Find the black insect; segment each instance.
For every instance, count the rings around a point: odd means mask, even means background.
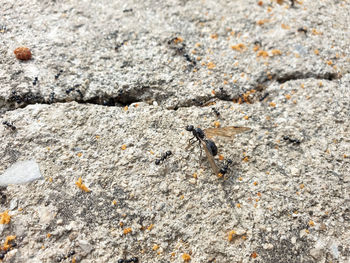
[[[158,165],[170,156],[172,155],[172,152],[170,151],[168,151],[162,155],[161,158],[156,160],[155,163],[157,165]]]
[[[33,83],[34,87],[36,85],[38,81],[38,77],[35,77]]]
[[[220,118],[220,112],[214,107],[213,106],[212,110],[218,118],[219,116]]]
[[[301,141],[297,139],[293,139],[287,136],[283,136],[283,138],[284,140],[289,142],[295,144],[299,145],[301,142]]]
[[[185,129],[190,132],[192,132],[193,137],[189,141],[189,146],[198,141],[200,145],[204,148],[206,155],[214,174],[218,175],[220,171],[214,160],[214,157],[218,152],[216,144],[212,140],[208,139],[214,136],[221,136],[226,137],[231,139],[237,134],[250,130],[250,128],[244,127],[235,127],[233,126],[217,128],[212,128],[204,129],[196,128],[192,125],[188,125]],[[224,172],[227,172],[227,170],[224,169]]]
[[[119,263],[138,263],[139,261],[140,260],[136,257],[133,257],[129,259],[120,259],[116,262]]]
[[[2,124],[8,128],[12,129],[13,131],[16,130],[16,127],[13,125],[14,124],[7,121],[3,121],[3,123]]]
[[[56,81],[63,72],[63,70],[60,70],[55,76]]]
[[[269,93],[268,92],[264,94],[259,100],[260,101],[262,101],[269,96]]]
[[[296,30],[301,33],[302,32],[306,34],[307,33],[307,29],[303,27],[301,27]]]
[[[291,0],[291,4],[290,7],[294,7],[295,5],[295,0]]]
[[[133,9],[131,8],[129,9],[124,9],[123,12],[125,13],[129,12],[133,12]]]
[[[229,158],[220,170],[220,173],[223,175],[227,173],[229,166],[230,165],[232,164],[232,160],[230,159]]]

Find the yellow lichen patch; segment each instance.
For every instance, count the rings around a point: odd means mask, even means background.
[[[46,238],[48,238],[52,237],[51,236],[50,232],[49,234],[48,232],[46,236],[48,237]]]
[[[241,204],[237,203],[239,204],[236,204],[237,209],[238,208],[241,208]]]
[[[241,181],[244,179],[241,177],[237,178]]]
[[[76,258],[74,256],[72,259],[72,263],[76,263]]]
[[[9,215],[8,214],[8,210],[6,210],[6,211],[0,214],[1,218],[0,219],[0,224],[9,224],[11,220],[11,216]]]
[[[315,226],[315,224],[311,219],[309,222],[309,226],[312,226],[310,227]]]
[[[79,180],[74,183],[78,186],[77,187],[86,192],[90,192],[90,190],[84,185],[81,177],[80,177],[77,179]]]
[[[231,46],[232,49],[238,51],[242,51],[246,49],[246,47],[243,43],[239,43],[239,44]]]
[[[184,195],[181,195],[180,198],[182,201],[184,199]]]
[[[112,203],[112,205],[117,205],[117,201],[115,200],[113,200]]]
[[[127,147],[124,143],[121,147],[122,150],[125,150]]]
[[[276,107],[276,104],[274,102],[270,102],[269,105],[269,106],[274,107]]]
[[[268,54],[269,53],[263,50],[259,50],[257,53],[257,57],[264,57],[265,58],[269,56]]]
[[[230,241],[231,242],[234,238],[236,236],[236,232],[233,230],[231,230],[228,234],[228,241]]]
[[[259,45],[255,45],[253,48],[254,53],[255,52],[259,50],[260,48],[260,46]]]
[[[7,236],[4,243],[3,247],[3,251],[4,249],[5,251],[11,248],[11,244],[8,244],[16,238],[16,236],[14,235],[10,235],[12,236]]]
[[[216,65],[212,62],[208,62],[207,64],[207,68],[210,69],[212,69],[216,67]]]
[[[312,29],[312,34],[315,35],[322,35],[323,33],[316,30],[317,29]]]
[[[148,229],[149,231],[153,229],[154,225],[155,224],[151,224],[147,227],[147,231]]]
[[[315,55],[319,55],[319,50],[317,49],[315,49],[314,52]]]
[[[214,127],[217,128],[219,128],[221,124],[220,123],[219,121],[215,121],[214,123]]]
[[[124,111],[127,111],[128,110],[128,106],[125,106],[124,109]]]
[[[247,156],[246,155],[243,159],[244,162],[248,162],[249,161],[249,157]]]
[[[261,19],[263,20],[259,20],[255,23],[258,23],[256,24],[260,26],[270,21],[268,20],[270,19]]]
[[[291,99],[291,95],[287,94],[286,96],[285,94],[285,97],[287,100]]]
[[[126,235],[127,235],[127,234],[132,232],[132,228],[128,227],[130,228],[126,228],[123,230],[123,234]]]
[[[182,259],[186,262],[189,262],[191,260],[191,256],[189,254],[185,253],[182,255]]]
[[[96,135],[95,138],[98,139],[100,138],[100,135]]]
[[[222,173],[218,173],[217,176],[218,178],[222,178],[223,176],[223,174]]]
[[[271,55],[273,56],[282,55],[282,52],[281,51],[277,49],[273,49],[272,51],[271,49]]]
[[[247,115],[243,117],[246,121],[247,120],[249,119],[249,115],[248,117]]]
[[[173,40],[175,44],[182,43],[183,42],[183,38],[181,37],[177,37]]]
[[[290,28],[290,26],[282,23],[281,25],[282,29],[289,30]]]
[[[224,160],[224,156],[223,155],[219,155],[219,160],[222,161]]]
[[[152,249],[153,250],[155,251],[159,249],[159,245],[155,244]]]
[[[78,154],[77,152],[77,156],[80,157],[83,155],[80,151]]]
[[[323,83],[321,81],[318,83],[319,87],[322,87],[323,85]]]
[[[328,60],[326,63],[331,66],[333,63],[331,60]]]
[[[197,173],[193,173],[192,177],[196,179],[198,178],[198,177]]]

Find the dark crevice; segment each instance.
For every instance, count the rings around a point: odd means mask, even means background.
[[[341,78],[341,77],[339,74],[335,73],[327,72],[324,74],[318,74],[310,72],[301,72],[295,71],[297,72],[293,72],[280,76],[272,76],[272,79],[274,79],[278,82],[280,83],[284,83],[288,81],[294,80],[311,79],[311,78],[316,79],[320,79],[332,81],[333,80]]]

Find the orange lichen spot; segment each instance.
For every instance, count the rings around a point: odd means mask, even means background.
[[[183,258],[184,262],[189,262],[191,260],[191,256],[189,254],[185,253],[182,255],[182,260]]]
[[[343,156],[343,158],[347,158],[348,157],[345,153]]]
[[[310,227],[315,226],[315,224],[311,219],[308,224],[310,225],[308,226],[312,226]]]
[[[159,245],[156,244],[152,247],[153,248],[151,249],[155,251],[159,249]]]
[[[76,258],[74,256],[72,259],[72,263],[76,263]]]
[[[112,203],[112,205],[117,205],[117,201],[115,200],[113,200]]]
[[[331,60],[328,60],[326,63],[331,66],[333,63]]]
[[[276,2],[281,5],[283,4],[284,0],[277,0]]]
[[[264,5],[263,4],[263,1],[258,1],[257,5],[258,4],[260,6]]]
[[[217,66],[212,62],[208,62],[207,65],[208,69],[213,69]]]
[[[174,252],[173,251],[170,255],[172,256],[170,257],[175,257],[176,253]]]
[[[83,155],[80,151],[78,154],[77,152],[77,156],[80,157]]]
[[[48,238],[52,237],[51,236],[50,232],[49,234],[48,232],[46,236],[48,237],[46,238]]]
[[[131,232],[132,232],[132,228],[128,227],[130,228],[125,228],[123,231],[124,236],[125,235]]]
[[[150,154],[154,155],[154,153],[151,149],[150,152],[149,150]]]
[[[315,55],[319,55],[319,50],[317,49],[315,49],[314,52]]]
[[[173,40],[175,44],[182,43],[183,42],[183,38],[181,37],[175,37],[177,38],[173,38],[175,39]]]
[[[236,35],[235,34],[235,31],[231,31],[230,34],[232,36]]]
[[[121,221],[119,224],[120,227],[123,227],[124,225],[123,221],[122,223]]]
[[[95,137],[96,139],[100,139],[100,135],[96,135]]]
[[[124,111],[127,111],[128,110],[128,106],[125,106],[124,109]]]
[[[147,227],[147,231],[148,229],[149,231],[153,229],[154,225],[155,224],[151,224]]]
[[[261,197],[261,193],[259,192],[258,191],[257,196]]]
[[[6,211],[0,214],[1,218],[0,219],[0,224],[9,224],[11,220],[11,216],[9,215],[8,214],[8,210],[6,210]]]
[[[218,173],[217,176],[218,178],[222,178],[223,176],[223,174],[222,173]]]
[[[84,185],[81,177],[80,177],[77,179],[79,180],[74,183],[78,186],[77,187],[86,192],[90,192],[90,190]]]
[[[247,156],[246,155],[243,159],[244,162],[248,162],[249,161],[249,157]]]
[[[321,81],[318,83],[319,87],[322,87],[323,85],[323,83]]]
[[[263,20],[259,20],[255,23],[258,23],[256,24],[260,26],[270,21],[268,20],[270,19],[261,19]]]
[[[271,50],[272,57],[273,56],[282,55],[282,52],[281,51],[277,49],[275,49]]]
[[[242,51],[246,49],[246,47],[243,43],[239,43],[239,44],[231,46],[232,49],[238,51]]]
[[[136,108],[140,105],[136,103],[137,104],[132,105]]]
[[[196,60],[199,61],[202,59],[202,58],[198,56],[197,58],[196,56]]]
[[[7,250],[11,248],[11,244],[8,244],[16,238],[16,236],[14,235],[10,235],[12,236],[7,236],[6,238],[2,249],[6,251]]]
[[[222,161],[224,160],[224,156],[223,155],[219,155],[219,160]]]
[[[247,120],[249,119],[249,115],[248,117],[247,115],[243,117],[246,121]]]
[[[276,107],[276,103],[272,102],[271,103],[270,101],[269,106],[274,107]]]
[[[216,32],[214,35],[213,33],[210,37],[213,39],[218,39],[218,34]]]
[[[290,28],[290,26],[282,23],[281,25],[282,29],[289,30]]]
[[[305,229],[305,232],[308,234],[311,232],[307,229]]]
[[[303,83],[299,86],[302,86],[300,87],[304,89],[305,87],[305,85]]]
[[[287,100],[291,99],[291,95],[287,94],[286,96],[285,94],[285,97]]]
[[[258,184],[259,183],[255,181],[253,184],[255,185],[253,186],[257,186]]]
[[[228,234],[228,241],[230,241],[231,242],[234,238],[236,234],[237,233],[233,230],[231,230]]]
[[[238,208],[241,208],[241,204],[237,203],[239,204],[236,204],[237,209]]]
[[[257,53],[257,57],[264,57],[265,58],[269,56],[268,54],[269,53],[263,50],[259,50]]]
[[[273,9],[269,6],[267,9],[267,12],[271,12],[272,10]]]
[[[198,178],[198,177],[197,173],[193,173],[192,177],[196,179]]]
[[[121,147],[122,150],[125,150],[127,147],[124,143]]]
[[[241,177],[237,178],[241,181],[244,179]]]
[[[229,84],[228,83],[227,79],[226,81],[225,79],[223,83],[225,84],[223,85],[225,85]]]
[[[312,34],[315,35],[322,35],[323,33],[319,31],[315,30],[317,29],[312,29]]]
[[[265,120],[271,120],[271,117],[269,116],[264,117],[267,119]]]
[[[30,49],[26,47],[19,47],[14,50],[14,53],[17,59],[25,61],[28,60],[30,60],[32,56]]]
[[[304,184],[300,184],[299,188],[300,186],[300,189],[303,189],[305,187]]]
[[[212,95],[215,95],[215,90],[213,90],[211,91]]]
[[[201,43],[197,43],[196,42],[195,47],[197,47],[197,48],[201,46]]]
[[[217,128],[219,128],[221,124],[220,123],[219,121],[215,121],[214,123],[214,127]]]
[[[258,254],[254,251],[251,255],[251,258],[255,258],[253,259],[257,258]]]

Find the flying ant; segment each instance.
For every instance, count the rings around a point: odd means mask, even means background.
[[[213,140],[207,139],[216,136],[220,136],[229,138],[233,139],[234,135],[250,130],[250,128],[244,127],[235,127],[233,126],[217,128],[208,128],[203,130],[200,128],[196,128],[192,125],[188,125],[185,129],[190,132],[192,132],[193,137],[189,141],[189,145],[191,145],[197,141],[199,142],[200,146],[203,146],[208,160],[213,171],[216,175],[221,172],[214,160],[214,156],[217,155],[218,150],[216,145]],[[228,168],[228,164],[224,166],[222,172],[226,173]]]
[[[161,158],[156,160],[155,163],[157,165],[158,165],[170,156],[172,155],[172,152],[170,151],[168,151],[162,155]]]

